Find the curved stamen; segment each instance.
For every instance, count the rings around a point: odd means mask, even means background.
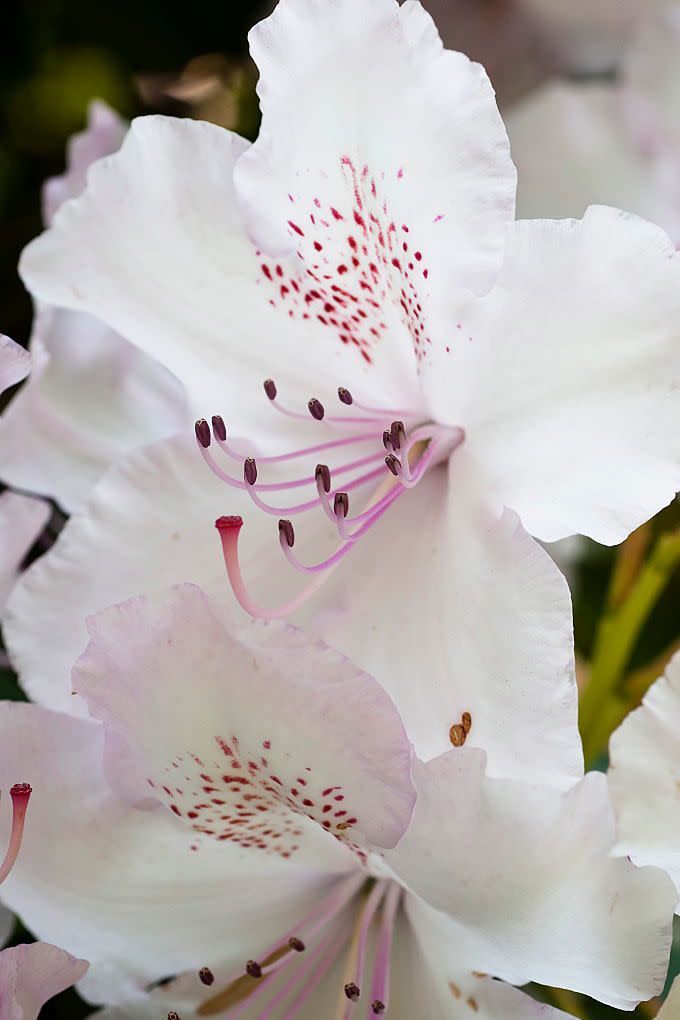
[[[289,562],[294,568],[303,573],[316,574],[322,573],[336,566],[352,549],[356,540],[364,535],[386,511],[389,507],[403,492],[402,487],[394,487],[384,501],[384,505],[374,512],[368,520],[353,534],[352,539],[344,544],[333,554],[325,560],[310,566],[301,563],[292,551],[292,545],[288,540],[286,529],[280,528],[279,535],[281,547]]]
[[[402,408],[397,409],[393,408],[380,408],[364,404],[355,400],[350,391],[345,387],[338,387],[338,396],[341,402],[348,406],[353,406],[360,410],[371,413],[380,418],[396,415],[404,417],[417,417],[417,412],[409,411]]]
[[[258,462],[270,464],[287,462],[296,459],[328,451],[361,442],[376,441],[375,431],[359,433],[353,436],[334,440],[295,450],[285,454],[268,456],[257,456]],[[217,444],[230,458],[242,462],[244,458],[243,454],[239,453],[231,448],[226,438],[226,428],[225,430],[225,439],[214,433]],[[213,421],[218,416],[213,416]]]
[[[12,801],[13,813],[10,840],[4,859],[0,867],[0,885],[8,877],[17,859],[20,850],[24,827],[25,818],[32,789],[30,785],[26,783],[13,785],[10,791]]]
[[[350,926],[346,925],[339,935],[329,941],[328,949],[323,955],[310,979],[303,985],[300,993],[292,1003],[280,1020],[298,1020],[302,1006],[314,992],[325,977],[337,959],[344,947],[350,934]],[[256,1020],[266,1020],[260,1017]]]
[[[378,938],[371,989],[371,1009],[374,1015],[381,1015],[386,1012],[389,1004],[390,970],[392,944],[396,917],[402,891],[399,885],[392,883],[385,898],[383,910],[383,917]]]
[[[385,420],[394,412],[375,409],[375,412],[371,411],[370,417],[356,416],[338,416],[326,415],[323,406],[318,399],[313,397],[308,404],[308,414],[292,411],[281,404],[277,398],[277,390],[273,380],[269,379],[264,382],[265,391],[272,407],[286,416],[301,421],[319,421],[323,420],[331,424],[374,424]]]
[[[345,994],[348,1000],[344,1013],[343,1020],[349,1020],[353,1009],[353,1004],[360,998],[363,982],[367,951],[368,936],[373,919],[386,892],[388,884],[386,880],[379,880],[372,889],[363,906],[358,920],[356,953],[350,979],[345,985]]]
[[[266,513],[279,517],[283,514],[288,515],[296,515],[319,507],[320,503],[319,497],[296,505],[285,507],[275,507],[267,503],[258,496],[257,490],[262,490],[265,486],[256,486],[246,483],[241,487],[246,489],[255,504]],[[383,476],[384,472],[382,468],[377,468],[355,478],[346,485],[346,490],[353,490]]]

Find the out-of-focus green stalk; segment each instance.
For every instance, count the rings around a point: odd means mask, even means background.
[[[549,991],[551,999],[551,1005],[568,1013],[579,1020],[590,1020],[590,1016],[581,997],[572,991],[563,989],[551,988]]]
[[[597,634],[589,681],[580,702],[580,720],[586,763],[590,764],[604,751],[612,730],[621,720],[620,712],[626,709],[612,700],[622,677],[642,628],[675,569],[680,563],[680,530],[660,536],[625,597],[621,601],[610,598]],[[616,582],[616,571],[611,590]]]

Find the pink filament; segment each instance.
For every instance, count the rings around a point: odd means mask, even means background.
[[[256,458],[258,463],[266,463],[270,464],[286,462],[295,459],[327,451],[360,442],[375,441],[376,437],[375,432],[371,431],[344,438],[331,441],[296,450],[286,454],[271,456],[260,456]],[[215,436],[215,441],[224,452],[233,459],[243,462],[244,457],[231,449],[227,441]]]
[[[349,935],[349,928],[346,928],[342,935],[333,941],[327,953],[325,953],[319,965],[311,978],[307,983],[282,1017],[281,1020],[298,1020],[301,1008],[318,987],[335,962],[346,942]]]
[[[293,489],[315,484],[315,476],[310,476],[305,478],[283,483],[257,484],[251,487],[246,483],[225,472],[216,462],[208,450],[197,441],[198,447],[205,462],[216,477],[235,488],[243,490],[253,488],[260,492],[276,492]],[[376,461],[380,455],[373,454],[335,468],[335,473],[342,474]],[[314,506],[318,505],[318,499],[310,505]]]
[[[296,505],[285,507],[274,507],[262,500],[255,490],[262,487],[254,486],[243,483],[254,503],[265,512],[278,517],[295,515],[319,507],[320,503],[319,497]],[[382,458],[380,458],[381,466],[354,479],[346,484],[345,491],[351,491],[378,478],[384,474],[384,469],[382,465]],[[377,461],[379,456],[375,455],[365,460],[369,463]]]
[[[13,813],[10,839],[4,860],[0,866],[0,885],[8,877],[17,859],[21,845],[27,808],[32,790],[28,784],[17,784],[11,788],[10,793],[12,799]]]
[[[369,424],[376,425],[387,420],[394,413],[389,410],[383,413],[379,412],[368,417],[354,416],[339,416],[325,415],[321,421],[331,424],[337,424],[341,425],[350,424]],[[306,421],[312,421],[319,424],[319,419],[313,418],[309,412],[306,414],[292,411],[282,406],[275,398],[269,401],[275,409],[286,416],[297,420]]]
[[[352,982],[360,990],[362,989],[366,959],[366,954],[368,942],[368,936],[373,919],[387,888],[388,883],[382,879],[376,883],[365,903],[362,911],[356,962]],[[349,1018],[354,1004],[349,1000],[345,1009],[345,1020]]]
[[[401,894],[401,888],[397,883],[392,883],[384,901],[382,922],[379,934],[374,965],[370,998],[371,1002],[378,1000],[383,1003],[386,1013],[389,1003],[389,997],[391,953],[396,916]]]

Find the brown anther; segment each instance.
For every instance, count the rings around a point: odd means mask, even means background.
[[[225,424],[223,418],[219,415],[212,415],[212,425],[214,434],[219,440],[224,441],[226,440],[227,433]]]
[[[244,479],[248,485],[255,485],[257,478],[257,467],[255,459],[251,457],[247,457],[244,462]]]
[[[346,519],[349,511],[349,495],[345,492],[336,492],[334,499],[334,512],[336,516],[341,516]]]
[[[389,454],[385,459],[385,463],[394,476],[398,477],[399,473],[399,469],[400,463],[397,457],[393,454]]]
[[[466,735],[470,732],[472,724],[472,718],[470,712],[464,712],[461,718],[461,722]]]
[[[314,419],[319,421],[323,420],[325,413],[325,409],[319,400],[314,397],[308,403],[308,407],[311,414]]]
[[[391,451],[392,447],[390,431],[385,429],[383,432],[383,443],[386,450]]]
[[[392,423],[390,431],[391,443],[394,450],[396,451],[400,450],[402,440],[405,439],[405,429],[402,421],[397,420]]]
[[[293,547],[295,539],[294,529],[291,521],[287,519],[280,519],[278,525],[280,535],[283,535],[289,548]]]
[[[377,1015],[382,1015],[385,1011],[385,1005],[381,1000],[375,999],[371,1005],[372,1012]]]
[[[262,968],[260,964],[254,960],[249,960],[246,965],[246,973],[251,977],[257,979],[261,978],[262,974]]]
[[[267,396],[270,400],[274,400],[277,395],[277,389],[276,385],[272,379],[266,379],[263,384],[265,392]]]
[[[475,998],[471,996],[466,1000],[469,1007],[473,1012],[478,1012],[479,1007],[477,1002]]]
[[[351,1001],[357,1001],[360,997],[360,990],[356,983],[350,982],[344,986],[344,991],[347,998]]]
[[[296,937],[291,937],[288,941],[288,946],[292,949],[297,952],[301,952],[305,951],[305,945],[303,941]]]
[[[331,483],[331,478],[330,471],[327,465],[323,464],[318,464],[315,470],[315,477],[318,485],[319,479],[321,479],[325,493],[330,493]]]
[[[449,735],[451,743],[455,747],[460,747],[464,745],[467,735],[463,725],[458,723],[451,726]]]
[[[207,449],[211,443],[211,435],[210,428],[207,421],[204,419],[198,419],[195,423],[195,432],[197,440],[203,448]]]
[[[170,1011],[167,1015],[167,1020],[181,1020],[181,1018],[179,1014],[175,1011]]]
[[[199,970],[199,979],[204,985],[209,986],[213,984],[215,979],[213,973],[208,967],[204,967]]]
[[[338,396],[341,402],[347,405],[351,405],[353,403],[353,399],[352,395],[349,390],[344,387],[338,387]]]

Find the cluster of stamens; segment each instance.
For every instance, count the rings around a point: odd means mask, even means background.
[[[357,402],[345,386],[337,389],[341,405],[363,412],[359,414],[328,415],[320,400],[315,397],[309,400],[307,415],[291,410],[279,402],[275,383],[269,378],[263,386],[272,407],[287,417],[328,427],[342,427],[348,434],[283,454],[258,458],[242,456],[230,445],[224,420],[219,414],[212,417],[212,426],[203,418],[196,422],[195,431],[198,448],[213,474],[228,485],[246,492],[261,511],[279,518],[279,542],[285,557],[295,570],[315,577],[309,586],[283,607],[267,610],[253,602],[244,583],[238,560],[238,538],[244,520],[239,516],[223,516],[215,522],[221,537],[225,563],[232,587],[243,608],[253,617],[272,618],[289,615],[305,601],[406,490],[418,485],[431,464],[463,442],[463,429],[421,424],[408,431],[402,419],[414,417],[408,411],[371,407]],[[291,518],[319,508],[336,528],[340,545],[327,559],[310,565],[303,563],[293,551],[296,534]],[[259,482],[259,466],[281,464],[322,453],[333,455],[361,443],[374,444],[375,448],[364,456],[335,466],[332,471],[326,461],[318,463],[314,475],[275,483]],[[274,505],[268,501],[270,493],[281,493],[307,487],[316,489],[316,496],[291,505]],[[225,456],[241,463],[242,479],[225,471],[216,461],[211,451],[213,441]],[[371,485],[375,486],[367,507],[350,516],[350,494]],[[339,476],[347,476],[342,486],[334,489],[333,480]]]
[[[364,1000],[368,1002],[368,1015],[385,1015],[389,1005],[391,958],[394,931],[402,890],[395,882],[383,879],[368,883],[360,872],[342,881],[308,913],[294,929],[287,932],[266,949],[259,960],[252,960],[219,991],[201,1004],[197,1010],[199,1016],[227,1015],[233,1020],[247,1010],[261,997],[267,1001],[255,1016],[255,1020],[271,1020],[275,1015],[282,1020],[294,1020],[305,1003],[344,952],[346,956],[344,990],[336,1020],[351,1020]],[[207,988],[215,984],[215,976],[208,967],[202,967],[198,977]],[[176,1012],[170,1012],[167,1020],[181,1020]],[[302,955],[304,959],[296,966],[289,966]],[[365,983],[368,987],[368,995],[363,994]]]
[[[10,873],[17,859],[21,846],[27,809],[32,790],[31,786],[27,782],[13,785],[10,791],[13,812],[10,838],[4,859],[0,865],[0,885],[4,882]]]

